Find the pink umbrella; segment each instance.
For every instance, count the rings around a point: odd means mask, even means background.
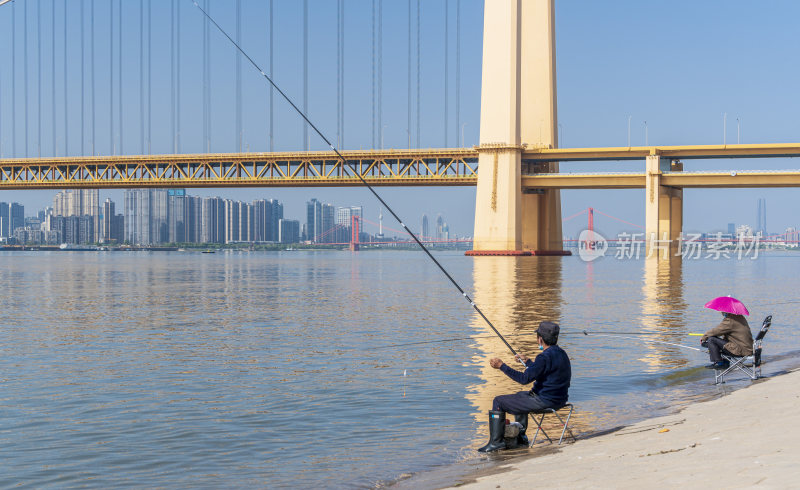
[[[749,315],[749,312],[742,302],[730,296],[724,296],[722,297],[718,297],[705,304],[705,307],[711,309],[722,312],[739,315]]]

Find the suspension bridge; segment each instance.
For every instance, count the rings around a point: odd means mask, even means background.
[[[211,153],[215,119],[212,114],[218,91],[211,88],[218,68],[210,23],[198,15],[187,21],[191,2],[171,1],[154,15],[152,0],[127,3],[113,0],[98,5],[92,0],[69,3],[25,0],[3,4],[0,16],[10,19],[11,158],[0,158],[0,189],[176,187],[358,186],[362,180],[377,186],[477,186],[473,254],[563,254],[560,189],[645,189],[645,232],[649,239],[676,239],[682,231],[683,188],[800,187],[800,171],[685,172],[685,162],[696,159],[799,157],[800,144],[757,144],[591,148],[559,148],[556,95],[555,26],[553,0],[494,0],[484,8],[479,145],[464,148],[462,105],[476,102],[461,100],[462,29],[461,2],[444,0],[442,16],[442,54],[440,119],[444,148],[420,148],[425,135],[422,122],[434,116],[421,101],[423,11],[419,0],[402,3],[404,21],[391,27],[407,29],[406,78],[406,150],[384,150],[384,36],[385,8],[399,9],[400,2],[371,1],[371,64],[369,140],[372,150],[343,150],[344,162],[332,151],[313,151],[307,123],[302,125],[301,151],[275,152],[276,124],[273,88],[266,89],[265,152],[249,152],[244,114],[250,104],[244,97],[242,55],[234,52],[232,78],[234,96],[234,153]],[[336,28],[330,31],[330,48],[335,44],[336,76],[325,75],[336,87],[335,140],[337,147],[345,147],[345,73],[346,1],[336,0]],[[293,62],[302,66],[300,110],[313,116],[309,91],[311,14],[307,0],[299,4],[302,56]],[[266,60],[264,73],[275,74],[275,2],[264,2],[265,43],[259,51]],[[230,21],[235,43],[244,44],[241,0],[224,7],[201,0],[203,8]],[[184,154],[187,123],[202,134],[203,153]],[[560,162],[597,161],[598,173],[561,173]],[[152,155],[154,119],[166,129],[161,137],[172,151],[168,154]],[[609,172],[610,162],[643,160],[642,172]],[[123,60],[134,56],[139,68],[131,81],[123,73]],[[187,73],[182,60],[190,54],[199,58],[199,73]],[[168,90],[155,89],[151,78],[167,73]],[[123,93],[134,91],[134,128]],[[198,82],[192,96],[183,93],[187,77]],[[49,156],[42,142],[48,128],[51,132]],[[446,148],[460,134],[461,148]],[[191,27],[194,37],[188,48],[186,30]],[[98,116],[97,105],[106,106],[107,116]],[[30,106],[35,88],[35,112]],[[138,154],[130,155],[131,140]],[[192,110],[189,122],[183,110]],[[105,73],[99,78],[97,63]],[[128,133],[138,133],[138,143]]]

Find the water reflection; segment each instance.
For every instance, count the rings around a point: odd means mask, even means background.
[[[672,257],[672,260],[645,260],[641,307],[641,333],[655,333],[651,338],[665,342],[684,344],[689,340],[685,319],[687,306],[684,300],[683,289],[683,265],[680,257]],[[643,343],[643,353],[639,359],[646,364],[648,372],[655,372],[664,368],[684,367],[688,362],[686,349],[662,343]]]

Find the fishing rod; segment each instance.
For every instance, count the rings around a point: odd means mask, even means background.
[[[370,350],[386,349],[410,346],[461,341],[488,338],[494,338],[494,335],[475,336],[450,338],[405,343],[384,345],[370,348]],[[562,332],[559,336],[581,335],[588,336],[601,336],[624,335],[664,335],[663,333],[651,332],[594,332],[585,330],[578,332]],[[644,341],[664,343],[664,341],[649,340],[640,338],[628,337],[633,340],[639,340]],[[527,333],[518,333],[516,334],[507,334],[506,337],[514,337],[531,334]],[[698,336],[703,335],[698,333],[689,333],[690,336]],[[627,338],[625,337],[616,337],[619,338]],[[683,346],[692,349],[691,347]]]
[[[604,332],[606,331],[600,332],[589,331],[583,330],[585,331],[579,332],[585,335],[644,335],[684,335],[682,334],[673,334],[662,332]],[[696,333],[688,333],[685,335],[694,336],[699,336],[704,334]],[[561,335],[568,334],[570,333],[562,333]]]
[[[636,340],[649,343],[656,343],[674,346],[686,349],[689,349],[701,352],[705,351],[702,349],[666,341],[662,341],[654,339],[650,339],[638,337],[615,337],[618,338],[627,338],[632,340]],[[614,334],[605,334],[591,333],[592,336],[603,336],[614,337]],[[584,330],[583,334],[586,336],[590,335],[590,332]]]
[[[386,349],[393,348],[427,344],[441,343],[488,338],[495,338],[495,335],[482,335],[480,336],[476,336],[452,338],[441,339],[425,341],[420,341],[407,343],[384,345],[370,348],[370,350]],[[519,333],[521,334],[507,334],[506,337],[514,337],[527,334]]]
[[[320,130],[312,122],[302,110],[296,106],[289,96],[285,94],[277,84],[259,66],[243,49],[199,4],[196,0],[190,0],[202,13],[236,48],[249,62],[291,106],[326,144],[330,147],[341,163],[343,169],[349,169],[359,180],[390,213],[402,227],[436,265],[486,323],[503,342],[516,358],[517,353],[476,304],[419,239],[405,224],[394,211],[361,175],[352,163],[348,162],[340,152]]]

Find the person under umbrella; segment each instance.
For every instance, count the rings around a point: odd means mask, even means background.
[[[722,312],[723,318],[720,324],[704,333],[701,339],[701,346],[708,348],[711,364],[705,367],[712,369],[726,369],[730,364],[722,358],[722,353],[734,356],[748,356],[753,354],[753,338],[747,321],[743,315],[749,316],[749,312],[742,302],[729,296],[716,298],[706,303],[704,307]]]

